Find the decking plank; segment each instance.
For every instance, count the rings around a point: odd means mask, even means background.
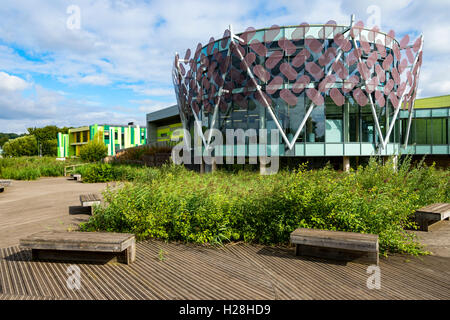
[[[146,299],[450,299],[449,258],[437,257],[407,258],[411,260],[406,264],[404,256],[394,256],[380,260],[381,279],[381,290],[369,290],[366,286],[367,275],[365,266],[353,263],[334,263],[318,258],[300,258],[293,255],[293,248],[283,247],[269,247],[245,244],[227,245],[222,249],[156,241],[146,241],[137,244],[137,259],[133,265],[104,265],[76,264],[81,268],[82,280],[82,290],[69,290],[66,283],[68,263],[31,262],[29,250],[12,247],[0,251],[0,299],[135,299],[139,300]],[[158,259],[159,249],[165,250],[164,261]]]

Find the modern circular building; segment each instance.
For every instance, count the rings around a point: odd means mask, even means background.
[[[227,129],[258,130],[263,129],[279,131],[277,155],[281,157],[343,157],[344,167],[348,166],[349,157],[400,154],[409,133],[409,123],[403,128],[397,119],[400,109],[413,109],[422,59],[423,36],[411,42],[408,34],[398,41],[395,37],[395,32],[383,33],[376,28],[365,28],[362,22],[354,23],[353,17],[349,26],[337,25],[333,20],[322,25],[274,26],[264,29],[249,28],[242,33],[234,34],[231,26],[224,33],[222,39],[211,38],[207,45],[198,44],[194,50],[188,49],[183,57],[176,54],[173,71],[173,77],[180,115],[184,128],[193,135],[196,126],[200,134],[205,148],[212,140],[206,129],[217,129],[225,135]],[[250,145],[255,142],[247,138],[239,152],[245,156],[255,156]]]

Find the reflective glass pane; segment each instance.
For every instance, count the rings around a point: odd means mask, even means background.
[[[335,105],[331,98],[327,97],[325,102],[326,106],[325,110],[326,114],[325,126],[326,136],[326,142],[343,142],[343,108]]]
[[[360,142],[360,126],[359,111],[359,107],[355,101],[351,98],[349,99],[348,100],[348,122],[347,120],[348,136],[347,134],[348,139],[345,141],[352,142]],[[347,116],[347,111],[346,114]]]
[[[306,124],[306,142],[325,142],[325,108],[324,104],[319,106],[315,106]],[[308,98],[309,104],[310,102]]]
[[[415,124],[415,137],[414,142],[417,144],[427,144],[427,119],[416,119],[414,120]]]
[[[432,124],[432,143],[436,145],[439,144],[447,144],[447,133],[446,122],[447,122],[445,118],[436,118],[438,119],[433,119],[431,120]]]
[[[364,142],[375,143],[375,130],[376,132],[375,124],[371,110],[371,106],[365,106],[360,108],[361,116],[361,142]]]

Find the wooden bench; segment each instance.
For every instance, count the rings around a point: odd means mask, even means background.
[[[416,221],[419,226],[419,230],[424,231],[428,231],[428,227],[432,224],[439,221],[446,219],[448,220],[450,216],[450,203],[436,203],[416,210],[415,217]]]
[[[378,265],[379,261],[379,250],[378,235],[355,233],[351,232],[331,231],[301,228],[292,232],[290,236],[291,243],[296,245],[295,255],[300,255],[339,260],[352,261],[367,264],[374,264]]]
[[[100,205],[101,201],[101,199],[99,195],[97,194],[88,194],[84,195],[80,195],[80,200],[82,207],[89,207],[90,209],[90,213],[92,216],[93,212],[93,206],[96,205]]]
[[[9,187],[11,185],[11,181],[9,180],[0,180],[0,186],[7,187]]]
[[[82,181],[82,179],[81,174],[71,174],[72,178],[76,181]]]
[[[86,232],[70,232],[44,231],[29,236],[20,240],[20,247],[25,248],[32,249],[32,260],[47,260],[68,261],[91,262],[100,263],[117,262],[129,264],[135,261],[135,238],[133,234],[110,233]]]

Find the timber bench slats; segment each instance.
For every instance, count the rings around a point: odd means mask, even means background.
[[[91,215],[93,212],[93,206],[96,205],[100,205],[101,201],[101,199],[99,195],[97,194],[83,194],[85,195],[80,195],[80,200],[82,207],[88,207],[90,210]]]
[[[378,254],[379,252],[378,235],[354,233],[352,232],[332,231],[300,228],[292,232],[290,236],[291,242],[296,245],[296,255],[301,255],[335,259],[336,260],[342,260],[353,261],[368,264],[378,264],[379,260]]]
[[[80,200],[82,203],[89,202],[97,202],[101,201],[100,196],[97,194],[86,194],[84,195],[80,195]]]
[[[0,193],[4,192],[6,187],[9,187],[11,185],[11,181],[9,180],[0,180]]]
[[[421,231],[428,231],[428,227],[433,223],[450,218],[450,203],[436,203],[416,210],[415,217]]]
[[[9,187],[11,185],[11,181],[9,180],[0,180],[0,186],[7,187]]]
[[[32,249],[32,256],[33,260],[38,260],[42,259],[47,260],[75,261],[96,262],[107,262],[113,259],[119,262],[129,264],[135,261],[135,238],[133,234],[110,233],[88,232],[72,232],[44,231],[29,236],[20,240],[20,247],[25,248]]]
[[[82,181],[82,179],[81,174],[71,174],[71,177],[76,181]]]

